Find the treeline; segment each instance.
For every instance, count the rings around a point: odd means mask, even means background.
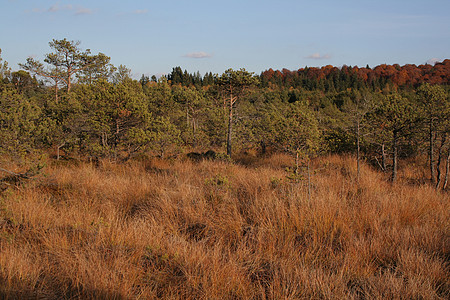
[[[372,91],[377,91],[385,89],[415,89],[425,82],[434,85],[450,85],[450,59],[446,59],[442,63],[419,65],[409,64],[402,66],[397,64],[391,65],[382,64],[372,69],[368,65],[364,68],[347,66],[345,65],[339,68],[330,65],[319,68],[313,67],[307,67],[292,71],[287,69],[277,70],[270,69],[262,72],[259,76],[260,82],[259,87],[266,88],[300,88],[312,91],[317,90],[328,92],[337,92],[345,90],[349,88],[358,89],[368,89]],[[166,77],[173,84],[180,84],[184,86],[206,86],[214,84],[218,76],[210,72],[206,73],[203,77],[199,72],[193,74],[176,66]],[[142,75],[140,82],[144,84],[150,81],[149,77]],[[152,81],[156,82],[156,77],[152,77]]]
[[[321,68],[308,67],[302,68],[296,71],[291,71],[286,69],[274,71],[270,69],[261,73],[261,82],[263,87],[267,87],[273,85],[287,87],[301,87],[310,90],[320,90],[328,92],[340,91],[350,88],[359,89],[363,88],[375,91],[383,89],[387,87],[394,88],[415,88],[424,83],[446,85],[450,84],[450,60],[446,59],[441,63],[437,63],[433,66],[428,64],[418,66],[411,64],[400,66],[398,64],[390,65],[383,64],[371,69],[368,65],[364,68],[354,67],[344,65],[340,68],[329,65]]]
[[[449,59],[434,66],[420,66],[420,79],[408,79],[407,89],[395,84],[397,74],[410,67],[380,66],[373,69],[342,67],[307,68],[294,72],[269,70],[258,76],[244,70],[227,70],[221,76],[210,73],[203,76],[174,68],[171,74],[158,79],[144,76],[139,80],[132,80],[130,70],[123,66],[116,67],[110,64],[110,58],[101,53],[95,55],[80,49],[78,43],[63,39],[50,42],[52,52],[47,54],[43,63],[30,58],[21,66],[23,70],[12,72],[6,62],[0,61],[0,152],[18,158],[25,157],[31,153],[51,150],[56,158],[73,156],[97,158],[104,157],[120,160],[151,154],[165,157],[192,150],[223,149],[224,154],[233,157],[234,153],[251,149],[263,154],[273,150],[286,152],[296,157],[296,166],[292,171],[294,176],[299,175],[302,164],[312,157],[326,153],[354,153],[358,161],[364,158],[383,170],[392,172],[392,180],[396,179],[399,159],[422,154],[428,158],[429,178],[437,187],[445,188],[448,181],[450,149]]]

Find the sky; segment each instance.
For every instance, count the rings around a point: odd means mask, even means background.
[[[270,68],[294,70],[305,67],[331,65],[372,66],[383,64],[417,64],[432,63],[450,58],[450,0],[264,0],[173,0],[169,1],[139,0],[118,1],[114,0],[39,0],[0,0],[0,40],[1,56],[14,71],[20,69],[18,63],[24,63],[29,56],[42,61],[46,54],[52,51],[48,43],[53,39],[67,39],[81,42],[80,49],[90,49],[93,54],[101,52],[111,57],[111,62],[116,66],[123,64],[132,70],[133,77],[138,78],[143,74],[150,76],[170,73],[173,67],[179,66],[191,73],[199,71],[203,76],[207,71],[220,74],[230,68],[236,69],[243,68],[257,74]]]

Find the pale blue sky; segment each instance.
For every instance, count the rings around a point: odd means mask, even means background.
[[[17,0],[0,0],[0,45],[2,56],[14,70],[30,56],[42,59],[50,50],[48,42],[54,39],[80,40],[82,49],[90,48],[93,53],[102,52],[111,57],[115,65],[123,64],[130,68],[137,79],[142,74],[148,75],[169,73],[175,65],[192,72],[200,71],[202,75],[206,72],[220,73],[229,68],[242,68],[258,73],[269,68],[278,69],[287,68],[292,70],[307,66],[342,65],[374,66],[381,64],[422,64],[432,59],[442,60],[450,57],[450,0],[318,0],[314,1],[292,0],[230,0],[226,1],[200,0],[145,1],[141,0],[118,1],[52,0],[33,1]]]

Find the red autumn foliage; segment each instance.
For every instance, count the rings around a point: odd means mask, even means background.
[[[312,67],[301,68],[296,71],[291,71],[283,68],[282,71],[270,69],[261,73],[261,77],[267,82],[270,82],[276,85],[281,84],[289,86],[293,86],[299,82],[299,78],[318,81],[331,80],[336,77],[345,78],[356,77],[364,83],[369,84],[375,81],[380,81],[389,82],[395,86],[401,87],[408,86],[417,86],[423,83],[437,84],[446,85],[450,84],[450,59],[447,59],[442,62],[437,63],[433,65],[428,64],[422,65],[407,64],[403,66],[396,64],[392,65],[382,64],[372,69],[368,67],[360,68],[356,66],[353,67],[345,65],[339,68],[329,65],[320,68]]]

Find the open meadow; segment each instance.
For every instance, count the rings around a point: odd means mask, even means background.
[[[217,161],[202,161],[198,163],[182,160],[169,161],[157,160],[131,161],[120,165],[102,160],[98,163],[50,162],[41,175],[18,186],[11,186],[0,194],[0,297],[7,299],[88,299],[92,298],[129,299],[390,299],[448,299],[450,295],[449,263],[450,245],[450,194],[415,180],[422,177],[411,163],[400,168],[398,182],[393,184],[388,181],[388,175],[375,170],[367,164],[361,165],[361,179],[356,183],[356,163],[353,157],[333,155],[314,160],[311,184],[304,177],[297,182],[287,179],[285,169],[294,162],[287,156],[276,154],[271,157],[256,159],[249,165]]]

